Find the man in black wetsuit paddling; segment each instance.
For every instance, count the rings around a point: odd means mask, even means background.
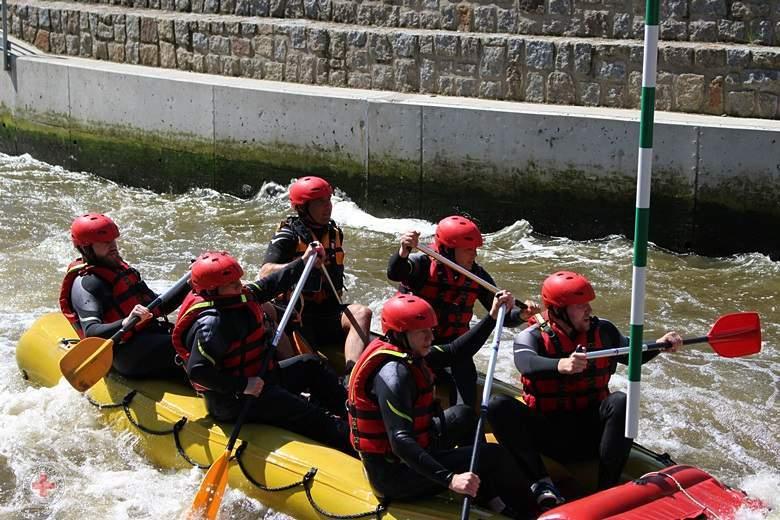
[[[372,314],[369,308],[361,304],[341,305],[339,301],[344,287],[344,235],[342,229],[331,219],[333,187],[321,177],[308,176],[299,179],[290,186],[289,195],[290,203],[296,214],[282,222],[268,245],[259,276],[263,278],[280,269],[301,256],[309,243],[315,240],[322,244],[325,252],[323,263],[335,288],[337,295],[319,270],[312,272],[302,293],[303,307],[301,314],[302,330],[305,338],[317,347],[339,344],[344,344],[345,364],[345,376],[348,376],[355,362],[365,347],[363,339],[368,337]]]
[[[181,369],[176,366],[171,340],[171,325],[163,318],[178,307],[189,289],[185,284],[180,294],[171,296],[170,300],[151,312],[146,307],[157,295],[148,288],[137,270],[129,266],[121,257],[116,240],[120,234],[118,227],[109,217],[94,212],[77,217],[71,225],[72,242],[82,256],[69,264],[61,287],[59,301],[61,310],[80,338],[91,337],[111,338],[131,316],[138,316],[140,320],[133,331],[127,332],[113,350],[113,369],[125,376],[139,378],[166,378],[182,380]]]
[[[441,412],[433,396],[433,379],[424,357],[429,354],[437,319],[432,307],[423,299],[413,295],[398,295],[385,302],[381,316],[382,328],[387,337],[373,340],[358,360],[350,380],[348,406],[352,445],[360,453],[370,484],[378,497],[388,500],[407,500],[436,494],[448,488],[458,494],[476,496],[493,510],[514,516],[525,509],[530,498],[529,483],[504,448],[494,443],[482,446],[478,474],[468,472],[476,423],[472,409],[465,405],[457,405]],[[499,292],[493,300],[490,314],[466,334],[440,348],[440,355],[458,356],[461,349],[472,350],[486,341],[495,325],[495,317],[501,304],[512,307],[512,293]]]
[[[262,305],[276,294],[289,289],[302,274],[305,260],[313,254],[324,254],[320,245],[312,244],[306,249],[301,258],[289,263],[286,267],[263,279],[243,285],[241,281],[243,270],[237,260],[225,252],[207,252],[198,257],[192,267],[192,291],[184,300],[173,333],[174,347],[184,363],[193,387],[204,396],[209,414],[217,421],[234,422],[242,406],[243,399],[254,398],[247,420],[277,426],[308,437],[351,454],[344,405],[346,395],[335,374],[319,359],[299,358],[298,362],[282,367],[275,357],[268,356],[274,328]],[[309,392],[311,399],[303,398],[301,392]],[[262,365],[267,367],[264,375],[260,377]]]
[[[448,344],[468,331],[473,312],[474,305],[478,300],[486,310],[492,306],[493,295],[490,291],[446,265],[422,253],[409,254],[418,244],[419,232],[409,231],[400,236],[400,249],[389,260],[387,270],[388,280],[400,282],[399,292],[418,295],[432,305],[439,323],[434,329],[433,345]],[[490,284],[494,284],[493,278],[476,260],[478,248],[483,244],[482,234],[475,223],[463,216],[448,216],[437,224],[433,247],[437,252]],[[442,369],[450,367],[458,393],[465,404],[476,407],[477,397],[476,387],[477,373],[473,360],[474,351],[449,360],[444,366],[441,359],[428,358],[428,365],[435,371],[438,377],[448,378]],[[514,308],[507,316],[505,326],[516,327],[539,310],[536,304],[530,300],[525,302],[527,309]]]
[[[633,441],[624,437],[626,393],[609,391],[609,381],[618,363],[628,364],[628,357],[605,357],[587,360],[586,352],[605,348],[627,346],[628,341],[611,322],[591,315],[591,302],[596,296],[590,282],[583,276],[575,272],[561,271],[550,275],[542,284],[542,301],[547,310],[528,320],[533,325],[516,335],[514,342],[514,361],[522,376],[525,404],[508,396],[496,396],[491,399],[488,416],[497,440],[512,452],[519,464],[527,470],[533,482],[532,490],[538,504],[545,509],[563,502],[563,497],[553,484],[541,459],[540,453],[564,463],[595,458],[599,459],[598,488],[605,489],[619,483],[622,471],[630,453]],[[683,342],[677,332],[669,332],[657,341],[669,343],[669,351],[675,351]],[[655,357],[660,351],[643,353],[642,363]]]

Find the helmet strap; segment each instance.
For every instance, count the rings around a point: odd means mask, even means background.
[[[550,307],[549,312],[550,315],[567,328],[569,329],[568,335],[575,330],[572,322],[565,307]]]
[[[454,262],[455,262],[455,252],[454,248],[450,248],[442,244],[439,245],[439,250],[440,254],[441,254],[450,260]]]
[[[389,330],[386,335],[386,337],[390,343],[399,347],[404,350],[411,351],[411,347],[409,343],[407,338],[406,333],[398,332],[393,330]]]
[[[303,221],[307,226],[312,227],[320,228],[321,226],[315,223],[313,219],[309,210],[309,202],[307,202],[303,205],[296,205],[295,209],[298,215]]]
[[[94,265],[99,265],[100,261],[95,254],[92,245],[86,246],[76,246],[76,248],[79,252],[82,258],[87,264]]]

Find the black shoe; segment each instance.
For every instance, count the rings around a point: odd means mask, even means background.
[[[565,500],[558,489],[553,484],[543,481],[535,482],[531,487],[531,491],[539,508],[543,511],[553,508],[565,502]]]

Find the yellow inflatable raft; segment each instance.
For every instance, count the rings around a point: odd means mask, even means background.
[[[301,436],[270,426],[248,424],[241,431],[239,446],[229,472],[229,486],[237,488],[272,508],[300,519],[344,518],[423,519],[455,518],[460,515],[461,498],[447,491],[430,499],[406,503],[396,502],[383,506],[373,495],[359,460]],[[133,430],[142,438],[143,449],[153,463],[163,468],[184,468],[194,464],[206,467],[224,452],[232,425],[213,422],[207,415],[204,402],[189,387],[168,382],[128,380],[112,373],[87,392],[87,398],[101,410],[107,423],[118,429]],[[16,354],[23,377],[38,385],[55,386],[61,378],[58,361],[77,340],[70,325],[60,313],[51,313],[38,319],[19,341]],[[592,465],[564,468],[551,464],[552,475],[569,496],[592,492],[594,469]],[[635,445],[624,475],[628,479],[668,466],[673,463],[668,457]],[[497,382],[493,391],[517,394],[517,388]],[[471,518],[497,518],[501,516],[475,508]]]

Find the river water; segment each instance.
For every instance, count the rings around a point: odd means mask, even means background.
[[[238,257],[250,277],[257,273],[268,239],[288,211],[284,186],[268,185],[253,199],[245,200],[203,189],[172,195],[121,186],[86,173],[71,172],[25,157],[0,156],[0,286],[5,287],[0,311],[0,518],[171,518],[179,514],[190,501],[203,475],[199,470],[161,470],[148,463],[137,448],[133,433],[119,435],[99,423],[99,413],[65,383],[53,388],[35,388],[20,378],[13,354],[17,340],[39,315],[57,309],[57,296],[64,269],[74,255],[67,230],[74,215],[90,211],[106,212],[121,228],[120,250],[159,293],[185,272],[191,258],[206,248],[226,249]],[[646,312],[646,339],[654,339],[671,328],[687,336],[704,335],[719,314],[754,309],[762,315],[764,346],[759,356],[731,359],[719,357],[706,345],[694,345],[676,354],[660,356],[643,368],[640,442],[653,449],[670,453],[676,461],[698,466],[780,508],[780,315],[780,264],[759,253],[720,258],[674,254],[654,247],[650,254]],[[544,276],[562,268],[586,273],[596,288],[595,314],[612,319],[624,332],[628,330],[632,245],[623,237],[615,236],[584,242],[535,235],[520,212],[514,225],[488,235],[477,260],[504,286],[523,299],[537,295]],[[342,194],[336,193],[333,218],[346,230],[348,300],[366,303],[377,313],[383,300],[395,291],[385,278],[386,262],[401,232],[413,228],[430,237],[434,223],[409,219],[378,219],[364,212]],[[230,518],[286,518],[237,492],[229,492],[225,500]],[[498,378],[517,380],[511,357],[511,331],[505,331],[497,371]],[[59,486],[43,501],[30,492],[30,480],[44,469]],[[624,368],[612,380],[613,390],[626,388]],[[478,362],[485,367],[489,348],[483,348]],[[744,519],[764,516],[744,512]]]

